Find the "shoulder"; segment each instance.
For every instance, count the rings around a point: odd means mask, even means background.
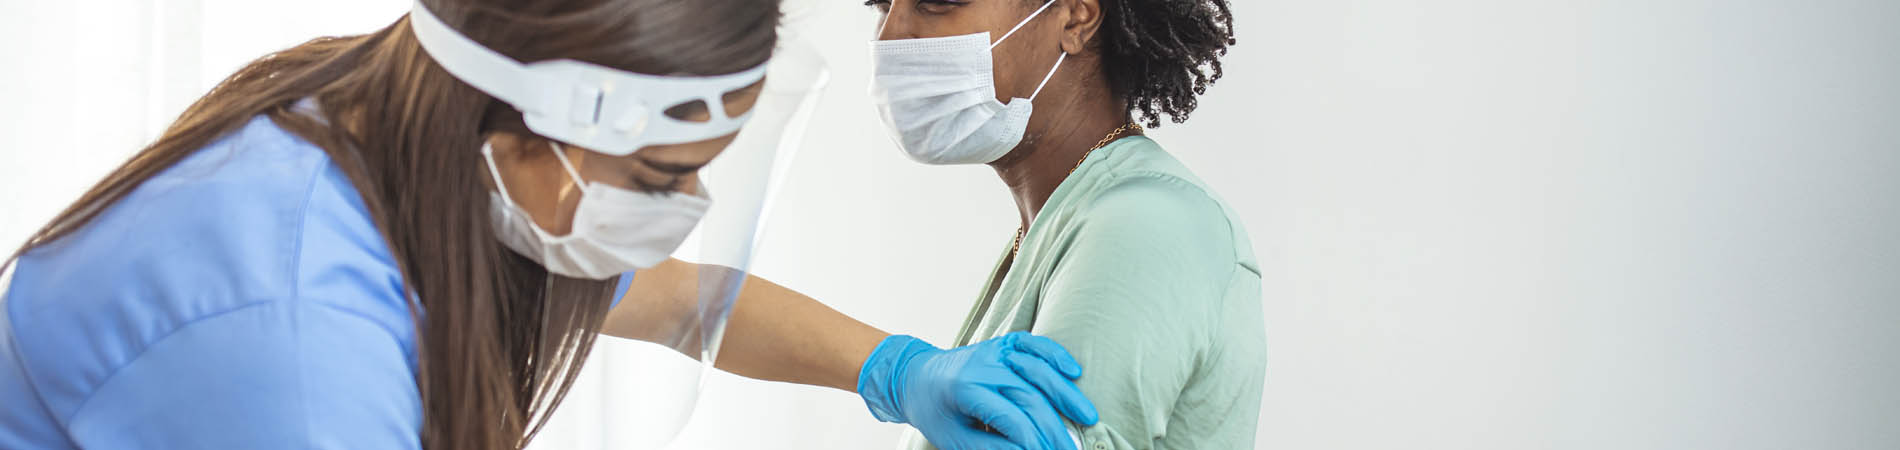
[[[1187,168],[1147,138],[1133,138],[1103,149],[1075,174],[1075,184],[1058,207],[1055,266],[1045,286],[1031,331],[1058,340],[1084,365],[1086,374],[1076,382],[1101,410],[1102,423],[1082,430],[1081,441],[1095,447],[1138,448],[1179,434],[1193,436],[1192,426],[1178,423],[1175,418],[1233,413],[1242,407],[1220,401],[1183,397],[1193,385],[1206,382],[1209,373],[1240,372],[1221,360],[1230,351],[1223,339],[1253,336],[1239,333],[1262,327],[1228,319],[1236,314],[1258,318],[1258,275],[1244,228],[1232,210]]]
[[[148,345],[138,357],[114,371],[69,412],[61,412],[67,433],[80,448],[174,447],[179,448],[252,448],[281,446],[294,443],[317,448],[413,448],[420,429],[420,401],[413,370],[402,362],[402,349],[378,326],[359,317],[313,303],[277,302],[257,304],[199,319]],[[182,405],[189,405],[189,414],[177,414]]]
[[[1178,320],[1206,325],[1218,315],[1235,286],[1258,285],[1258,272],[1244,228],[1222,201],[1174,159],[1143,137],[1132,143],[1109,147],[1077,172],[1077,182],[1050,214],[1046,248],[1036,248],[1022,256],[1028,260],[1045,259],[1050,262],[1044,308],[1051,312],[1078,311],[1089,317],[1120,317],[1124,320]]]
[[[1143,137],[1134,137],[1102,150],[1108,150],[1089,170],[1069,206],[1079,236],[1092,244],[1173,249],[1190,252],[1200,261],[1219,266],[1252,263],[1252,253],[1242,225],[1232,210],[1186,167],[1153,141]]]
[[[400,307],[400,276],[354,190],[322,150],[260,116],[149,179],[76,232],[21,256],[4,302],[18,355],[51,409],[70,413],[117,373],[162,345],[224,345],[215,340],[181,340],[210,328],[229,330],[237,342],[287,334],[309,338],[343,332],[343,328],[307,327],[293,319],[318,316],[303,311],[331,311],[377,325],[379,339],[397,342],[406,352],[412,339],[406,308]],[[277,315],[255,315],[262,311],[278,311]]]

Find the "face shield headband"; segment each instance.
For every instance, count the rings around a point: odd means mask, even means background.
[[[750,116],[750,112],[729,117],[724,107],[723,95],[757,83],[765,76],[767,63],[733,74],[710,76],[664,76],[629,72],[569,59],[550,60],[524,64],[492,50],[453,30],[418,1],[410,13],[411,28],[427,54],[454,77],[520,110],[528,128],[539,135],[608,155],[625,156],[645,146],[676,144],[707,140],[737,132]],[[677,119],[664,113],[668,108],[697,101],[705,103],[710,119],[702,122]]]

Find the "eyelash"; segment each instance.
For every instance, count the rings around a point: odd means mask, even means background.
[[[636,176],[629,177],[635,191],[650,194],[663,194],[677,192],[680,182],[680,178],[675,178],[670,182],[666,184],[654,184],[648,183]]]

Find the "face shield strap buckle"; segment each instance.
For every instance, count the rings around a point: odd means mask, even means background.
[[[541,61],[525,65],[480,44],[453,30],[418,1],[412,8],[409,24],[425,52],[454,77],[520,110],[529,129],[538,134],[609,155],[622,156],[649,145],[676,144],[708,140],[736,132],[750,117],[750,112],[729,118],[722,107],[724,94],[758,83],[766,73],[767,63],[736,73],[712,76],[666,76],[635,73],[568,59]],[[665,115],[666,108],[695,101],[704,101],[712,117],[703,122],[682,120]]]

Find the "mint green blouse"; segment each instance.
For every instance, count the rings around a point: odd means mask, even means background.
[[[1054,339],[1069,349],[1085,368],[1078,384],[1100,410],[1100,424],[1077,430],[1081,449],[1252,449],[1261,399],[1266,355],[1260,271],[1244,229],[1233,212],[1182,165],[1150,139],[1138,136],[1119,140],[1092,153],[1054,193],[1029,227],[1013,264],[1007,247],[960,331],[955,345],[965,345],[1022,329]],[[907,439],[912,449],[932,449],[915,431]]]

